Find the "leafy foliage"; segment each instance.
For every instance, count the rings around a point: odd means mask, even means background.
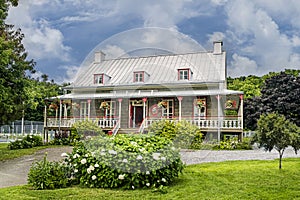
[[[9,143],[8,147],[10,150],[21,149],[25,149],[43,145],[42,138],[40,136],[32,135],[28,135],[21,140],[17,140]]]
[[[24,108],[24,103],[28,98],[25,89],[26,85],[28,84],[27,79],[27,74],[30,72],[34,72],[34,61],[27,61],[27,54],[21,40],[25,37],[18,28],[18,30],[13,30],[13,26],[5,24],[4,20],[6,19],[7,15],[8,9],[10,5],[17,6],[18,0],[5,0],[0,2],[0,95],[0,124],[4,124],[19,118],[22,116],[22,111]]]
[[[283,115],[288,119],[300,127],[300,97],[300,71],[294,70],[286,70],[286,72],[282,72],[270,77],[266,79],[264,84],[261,90],[261,96],[257,97],[250,98],[245,100],[244,109],[245,119],[245,123],[246,128],[251,130],[255,130],[257,126],[257,121],[261,114],[276,112]]]
[[[42,82],[37,79],[28,79],[27,82],[28,82],[25,88],[25,91],[28,97],[28,98],[24,103],[24,110],[25,108],[24,116],[26,120],[37,121],[43,121],[44,119],[44,106],[48,106],[46,101],[44,100],[47,98],[59,95],[61,92],[59,88],[59,85],[55,84],[53,81],[49,82],[48,79],[44,78]],[[43,77],[47,75],[42,75]]]
[[[282,158],[284,151],[288,146],[292,146],[296,153],[300,148],[300,128],[288,120],[282,115],[276,113],[272,113],[267,115],[266,114],[262,115],[258,121],[258,127],[255,135],[252,142],[257,142],[259,145],[259,147],[263,147],[266,151],[270,151],[274,148],[279,154],[279,169],[281,169],[281,164]]]
[[[233,137],[233,138],[222,140],[224,141],[220,141],[220,144],[217,145],[217,148],[223,150],[232,150],[237,149],[238,143],[238,139],[237,137]]]
[[[251,75],[247,77],[241,76],[243,77],[234,78],[234,79],[230,77],[228,78],[227,79],[227,88],[231,90],[236,90],[243,91],[244,93],[244,98],[246,99],[258,96],[262,95],[261,94],[261,88],[264,82],[262,78],[257,76],[256,76]]]
[[[28,183],[35,189],[49,189],[62,188],[67,187],[70,181],[69,180],[70,175],[69,174],[69,170],[68,166],[61,162],[57,162],[55,161],[51,162],[47,160],[45,155],[44,160],[34,163],[33,165],[30,169],[28,176]]]
[[[129,189],[141,188],[158,187],[170,184],[181,172],[184,166],[180,159],[179,151],[174,148],[172,144],[168,139],[156,136],[140,135],[119,135],[115,137],[94,137],[84,143],[84,145],[80,145],[74,149],[67,160],[72,169],[75,178],[75,182],[88,187],[107,188],[117,188],[121,187]]]
[[[177,122],[172,121],[168,120],[161,120],[156,122],[155,122],[150,126],[149,130],[149,134],[152,134],[157,136],[164,137],[168,139],[173,141],[173,142],[176,147],[185,148],[196,148],[202,143],[203,139],[203,134],[201,133],[199,128],[184,120]]]

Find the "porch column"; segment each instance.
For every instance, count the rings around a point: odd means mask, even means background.
[[[89,100],[91,99],[87,100],[88,104],[88,121],[90,118],[91,104],[91,100]]]
[[[146,104],[147,98],[143,98],[142,101],[143,99],[143,120],[145,120],[146,116]]]
[[[122,102],[122,98],[120,98],[118,99],[119,105],[119,127],[121,124],[121,108]]]
[[[65,102],[64,105],[64,119],[67,119],[67,106]]]
[[[220,105],[221,107],[220,102],[220,95],[218,94],[216,98],[217,98],[218,113],[218,130],[217,135],[218,133],[217,138],[219,143],[221,139],[221,129],[220,131],[221,127],[221,109]]]
[[[59,134],[60,132],[61,123],[62,117],[62,100],[58,101],[60,102],[59,109]]]
[[[243,96],[241,93],[240,98],[240,102],[241,100],[240,105],[240,114],[241,126],[242,132],[241,136],[241,140],[243,140]]]
[[[44,143],[49,142],[45,139],[49,137],[46,137],[46,129],[45,129],[47,126],[47,103],[45,103],[44,110],[44,124],[43,137],[43,141]],[[48,130],[47,133],[48,135]]]
[[[179,102],[179,121],[181,121],[182,113],[182,101],[183,97],[179,96],[177,98]]]

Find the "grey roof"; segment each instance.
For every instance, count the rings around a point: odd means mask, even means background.
[[[161,55],[142,57],[119,58],[117,59],[104,60],[99,63],[94,62],[78,75],[77,78],[72,87],[94,87],[99,85],[94,84],[94,74],[105,74],[110,77],[109,81],[106,81],[103,86],[113,86],[135,84],[139,84],[133,82],[133,74],[137,71],[145,71],[149,76],[143,84],[152,84],[175,83],[182,82],[180,83],[199,82],[225,82],[226,78],[226,53],[215,54],[212,52],[199,52],[197,53],[193,53],[170,55]],[[186,69],[188,67],[192,73],[192,78],[188,81],[178,81],[178,69]]]

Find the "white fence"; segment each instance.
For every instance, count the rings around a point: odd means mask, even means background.
[[[44,127],[44,123],[43,122],[31,121],[24,121],[23,129],[22,128],[22,122],[20,121],[15,121],[14,123],[13,121],[10,125],[6,125],[0,126],[0,142],[6,142],[17,139],[22,138],[27,135],[38,135],[42,136],[43,131]],[[23,130],[23,134],[22,131],[22,129]]]

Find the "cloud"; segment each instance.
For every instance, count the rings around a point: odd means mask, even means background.
[[[250,59],[246,57],[241,56],[237,54],[233,54],[232,56],[232,60],[230,63],[231,68],[228,68],[228,75],[232,77],[245,76],[253,74],[257,74],[258,76],[258,67],[255,61]],[[260,73],[259,75],[261,75]]]
[[[80,69],[80,67],[76,66],[72,65],[74,66],[61,66],[58,68],[65,70],[65,75],[56,77],[54,78],[56,79],[58,83],[70,83],[74,82],[75,78],[76,79],[78,72]]]
[[[42,18],[38,19],[31,17],[31,8],[35,6],[41,6],[45,3],[48,3],[48,1],[20,1],[18,7],[10,9],[8,18],[6,22],[13,24],[17,27],[20,27],[25,35],[23,42],[26,49],[29,53],[29,57],[36,59],[34,60],[51,59],[59,59],[63,61],[68,61],[70,58],[70,50],[72,49],[64,44],[64,37],[61,31],[51,26],[48,20]]]
[[[240,66],[244,64],[250,64],[249,61],[255,61],[256,64],[260,72],[267,73],[270,71],[279,71],[285,68],[293,67],[293,65],[300,65],[297,54],[294,53],[295,47],[299,46],[299,37],[293,34],[291,35],[279,26],[279,22],[275,18],[271,18],[273,13],[269,10],[275,9],[273,5],[272,9],[270,6],[266,10],[267,4],[262,5],[261,1],[233,0],[224,6],[228,17],[227,21],[228,29],[227,33],[233,33],[235,39],[239,41],[237,51],[241,58],[234,54],[232,63],[235,70],[238,65]],[[270,0],[267,5],[271,5]],[[253,73],[258,74],[254,70]],[[226,37],[231,36],[227,34]]]

